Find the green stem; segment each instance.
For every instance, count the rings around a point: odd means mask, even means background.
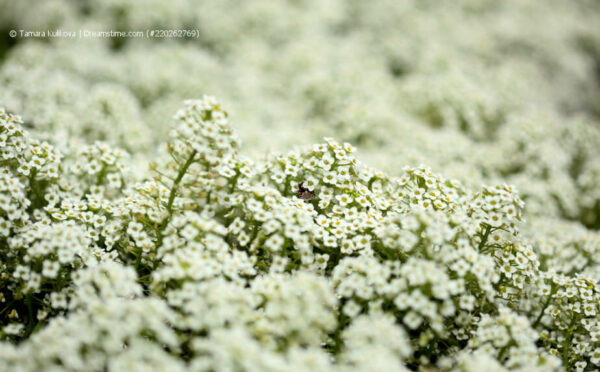
[[[236,175],[232,178],[232,180],[230,184],[229,191],[231,193],[233,193],[237,184],[237,181],[240,175],[239,171],[236,171]]]
[[[173,204],[176,194],[178,186],[187,171],[193,162],[197,153],[194,149],[188,158],[185,163],[179,171],[174,181],[173,182],[166,208],[167,208],[168,215],[161,223],[158,228],[157,237],[157,247],[160,247],[162,244],[163,237],[162,233],[168,224],[169,221],[172,214],[172,208]]]
[[[171,189],[167,205],[167,209],[170,216],[172,211],[172,205],[174,201],[176,194],[177,188],[188,169],[191,165],[197,152],[195,149],[190,155],[186,162],[181,169],[180,169],[176,178],[173,182],[173,185]]]
[[[96,180],[96,185],[99,186],[100,186],[104,177],[106,173],[107,165],[104,164],[101,169],[98,173]]]
[[[486,225],[485,231],[483,235],[480,244],[479,242],[478,250],[481,251],[484,247],[487,242],[489,235],[491,232],[491,227],[490,225]]]
[[[503,347],[499,352],[498,357],[498,361],[500,361],[502,363],[504,356],[508,350],[509,349],[510,343],[509,343]]]
[[[32,305],[32,296],[33,295],[29,294],[26,296],[25,303],[27,308],[28,314],[28,324],[25,332],[25,336],[29,336],[30,335],[37,324],[36,319],[34,319],[34,317]]]
[[[12,309],[12,307],[11,307],[15,301],[13,300],[11,301],[7,304],[5,308],[0,311],[0,315],[1,315],[6,311],[10,309]]]
[[[576,314],[573,314],[573,318],[572,318],[567,330],[567,334],[563,342],[562,358],[565,369],[567,372],[571,371],[571,367],[569,361],[569,350],[571,347],[571,342],[573,334],[573,327],[575,323],[577,318]]]
[[[555,286],[553,282],[551,285],[551,291],[543,305],[541,310],[538,316],[532,326],[535,329],[539,324],[540,323],[545,311],[549,305],[553,296],[555,292]]]

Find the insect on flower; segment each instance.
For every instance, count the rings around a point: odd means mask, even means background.
[[[299,198],[308,201],[314,198],[315,194],[311,191],[304,187],[303,186],[304,182],[300,182],[298,185],[298,192],[297,194]]]

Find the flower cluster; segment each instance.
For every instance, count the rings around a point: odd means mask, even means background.
[[[536,343],[539,337],[536,331],[532,329],[528,319],[524,316],[518,315],[507,308],[500,308],[498,315],[494,317],[484,314],[478,324],[474,336],[469,341],[469,347],[476,350],[490,355],[511,370],[520,370],[524,371],[533,369],[546,370],[558,369],[560,365],[559,359],[537,348]]]
[[[531,326],[539,329],[540,339],[549,352],[562,358],[565,369],[573,368],[581,370],[597,368],[600,363],[600,348],[599,333],[600,329],[598,301],[600,297],[596,282],[585,275],[566,276],[562,274],[557,274],[551,271],[541,272],[539,278],[531,290],[528,301],[524,301],[520,306],[530,314],[530,319],[536,317]]]
[[[191,29],[195,42],[182,38],[106,38],[20,37],[0,39],[0,103],[11,112],[0,108],[0,372],[50,370],[297,371],[482,371],[588,371],[600,369],[600,237],[600,143],[597,69],[600,59],[599,4],[584,0],[524,1],[458,0],[450,4],[407,0],[398,2],[323,0],[234,2],[230,1],[132,1],[26,0],[0,3],[0,30],[94,30]],[[222,104],[205,91],[220,96],[235,116],[239,138]]]
[[[596,337],[598,318],[596,283],[586,276],[572,276],[577,269],[595,273],[593,236],[585,231],[571,237],[550,231],[563,239],[556,247],[529,230],[522,234],[524,204],[513,185],[483,186],[476,192],[423,166],[404,168],[398,176],[390,176],[357,160],[354,146],[327,137],[324,142],[255,162],[240,154],[227,114],[211,96],[189,101],[175,116],[178,125],[166,147],[169,159],[151,165],[154,179],[135,183],[125,170],[127,158],[123,151],[98,142],[55,160],[58,173],[53,181],[18,175],[18,164],[6,164],[7,173],[21,182],[22,221],[8,229],[2,263],[4,338],[23,342],[18,346],[4,345],[9,365],[20,365],[28,350],[52,337],[96,354],[58,355],[59,345],[30,362],[30,368],[56,363],[74,370],[94,356],[93,366],[143,366],[152,363],[179,368],[229,368],[237,364],[249,369],[307,365],[345,369],[393,368],[399,370],[421,366],[471,369],[483,360],[511,369],[552,371],[561,366],[580,369],[598,364]],[[254,357],[240,357],[241,344],[226,342],[234,337],[256,352]],[[24,194],[25,185],[43,197],[35,205]],[[583,257],[567,266],[551,255],[558,252],[566,257]],[[123,322],[130,325],[104,338],[109,327]],[[86,327],[86,333],[70,339],[69,332],[76,327]],[[26,144],[38,143],[21,129]]]

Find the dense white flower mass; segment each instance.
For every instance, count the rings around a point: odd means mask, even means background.
[[[524,371],[590,371],[600,369],[600,35],[600,4],[590,0],[345,1],[341,0],[234,1],[26,0],[0,2],[0,371]],[[193,29],[192,38],[23,36],[25,31],[140,31]]]

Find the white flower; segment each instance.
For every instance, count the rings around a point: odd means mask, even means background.
[[[345,304],[343,309],[343,313],[349,317],[352,318],[356,317],[360,312],[361,311],[361,307],[355,302],[351,300]]]
[[[417,329],[422,322],[422,318],[416,313],[412,311],[410,311],[404,316],[403,320],[404,324],[411,329]]]
[[[265,241],[265,246],[273,251],[279,251],[281,248],[284,241],[284,239],[280,236],[278,235],[274,235],[270,237]]]

